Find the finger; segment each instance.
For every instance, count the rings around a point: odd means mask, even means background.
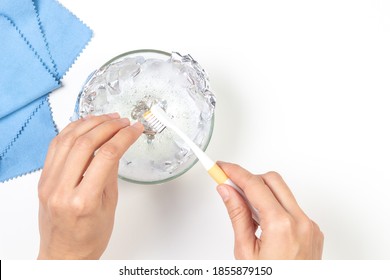
[[[136,122],[133,126],[125,127],[118,132],[107,142],[101,146],[85,173],[84,178],[80,186],[85,192],[100,195],[103,193],[111,174],[115,174],[117,177],[118,165],[118,161],[126,151],[141,135],[144,129],[141,123]]]
[[[51,141],[51,142],[49,146],[48,151],[46,155],[45,161],[43,169],[41,178],[45,176],[49,169],[52,165],[53,160],[57,145],[58,140],[58,136]],[[79,119],[79,120],[72,122],[65,127],[62,131],[61,133],[67,133],[65,132],[72,129],[76,126],[80,124],[80,122],[84,121],[84,119]]]
[[[247,198],[254,208],[255,208],[259,211],[259,215],[261,220],[271,217],[279,216],[286,212],[275,197],[271,191],[261,178],[252,174],[248,171],[238,165],[228,163],[218,162],[218,164],[225,172],[229,178],[243,190]]]
[[[52,158],[48,160],[47,166],[50,166],[48,176],[58,178],[60,173],[61,173],[69,152],[73,146],[77,138],[82,135],[86,133],[95,127],[106,121],[113,120],[111,119],[119,118],[119,114],[115,113],[113,114],[97,116],[91,116],[82,121],[80,120],[70,124],[55,138],[53,146],[54,152],[51,156]]]
[[[304,213],[299,206],[293,194],[283,179],[278,173],[274,172],[269,172],[265,174],[259,175],[270,189],[276,198],[280,203],[292,216],[297,217],[304,215]]]
[[[119,114],[117,113],[113,113],[111,114],[99,116],[95,116],[89,115],[84,118],[81,118],[68,124],[60,133],[57,137],[55,137],[51,143],[46,159],[47,164],[50,165],[52,160],[54,156],[54,154],[58,141],[57,141],[59,137],[68,133],[77,127],[86,120],[89,119],[95,118],[94,121],[100,121],[106,119],[112,119],[119,118]]]
[[[63,177],[64,181],[68,182],[69,187],[73,188],[77,186],[86,170],[95,151],[111,138],[121,129],[130,125],[130,121],[126,117],[121,119],[114,119],[102,123],[78,138],[70,151],[63,169]]]
[[[223,200],[229,215],[232,225],[234,231],[235,241],[235,251],[236,257],[245,258],[244,256],[250,255],[253,251],[253,245],[256,240],[255,231],[251,212],[241,195],[231,187],[227,185],[218,185],[217,190]]]

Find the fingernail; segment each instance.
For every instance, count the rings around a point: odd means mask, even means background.
[[[217,188],[217,190],[219,194],[223,200],[224,201],[226,202],[229,198],[229,191],[226,186],[222,185],[219,185]]]
[[[122,118],[120,119],[119,120],[119,121],[125,124],[130,125],[130,120],[127,118]]]
[[[143,124],[137,121],[138,122],[132,123],[134,124],[130,125],[136,129],[142,130],[143,132],[144,128]]]
[[[119,113],[115,112],[116,113],[112,113],[108,114],[109,117],[114,119],[119,118],[120,118],[120,117]]]

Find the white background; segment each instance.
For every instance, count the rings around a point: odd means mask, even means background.
[[[78,91],[88,74],[111,58],[125,51],[143,48],[151,48],[191,54],[209,73],[212,88],[217,96],[217,104],[215,130],[208,152],[211,158],[239,163],[254,173],[276,170],[283,175],[305,212],[319,224],[325,235],[324,259],[390,259],[390,183],[389,178],[390,156],[389,110],[390,74],[390,2],[385,0],[271,1],[123,1],[61,0],[61,2],[94,30],[94,38],[63,80],[63,87],[51,95],[54,117],[61,130],[69,121]],[[103,259],[233,259],[233,235],[225,209],[215,189],[215,185],[198,163],[194,168],[178,179],[161,185],[145,186],[119,181],[120,196],[113,235]],[[0,185],[0,259],[28,259],[36,257],[39,244],[37,220],[37,185],[40,171]]]

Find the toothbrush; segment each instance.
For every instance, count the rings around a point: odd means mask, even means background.
[[[194,142],[173,123],[162,109],[157,105],[153,105],[149,111],[145,112],[143,116],[145,120],[152,129],[157,133],[161,132],[167,127],[174,131],[188,145],[212,178],[213,178],[216,183],[221,184],[226,184],[234,188],[243,198],[249,207],[252,213],[252,217],[257,224],[260,225],[258,210],[253,207],[248,200],[241,188],[231,181],[220,167],[216,163],[216,162],[209,158],[204,151],[199,148]]]

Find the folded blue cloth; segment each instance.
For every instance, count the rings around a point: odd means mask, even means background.
[[[9,114],[5,117],[0,120],[0,159],[11,149],[13,144],[17,141],[19,136],[23,133],[23,129],[35,113],[37,108],[40,104],[39,100],[34,101],[11,114]]]
[[[2,182],[33,171],[42,168],[49,143],[58,132],[52,117],[48,96],[49,93],[60,86],[58,81],[66,72],[92,37],[92,31],[65,8],[56,1],[52,0],[1,0],[0,5],[0,182]]]
[[[19,119],[25,122],[21,128],[20,133],[13,143],[0,156],[0,182],[38,170],[42,168],[50,142],[57,135],[58,131],[53,121],[49,103],[48,96],[44,96],[33,102],[30,106],[35,108],[31,115],[28,119]]]
[[[1,118],[30,103],[40,97],[52,91],[60,86],[54,75],[50,73],[43,63],[35,54],[31,47],[26,43],[24,35],[13,23],[10,19],[0,15],[0,68],[0,118]]]
[[[48,0],[32,0],[35,4],[42,27],[43,32],[48,44],[49,50],[54,60],[60,78],[62,78],[65,73],[69,69],[90,40],[93,34],[91,29],[84,24],[74,15],[61,5],[58,1]]]
[[[11,20],[23,33],[26,39],[34,49],[36,53],[41,59],[44,64],[50,69],[50,72],[57,76],[57,73],[55,68],[54,61],[51,57],[50,52],[47,46],[47,43],[44,36],[43,37],[42,27],[38,19],[37,12],[36,8],[31,0],[18,0],[14,1],[10,0],[0,0],[0,14],[1,14]]]

